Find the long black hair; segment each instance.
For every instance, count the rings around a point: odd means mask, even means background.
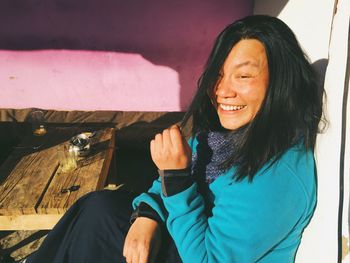
[[[260,109],[254,118],[247,126],[242,139],[236,152],[221,164],[226,170],[233,165],[237,165],[236,180],[241,180],[246,177],[251,181],[256,173],[260,169],[268,162],[272,160],[271,164],[275,161],[289,148],[298,143],[304,143],[306,149],[314,149],[318,127],[322,114],[323,87],[319,85],[317,76],[291,29],[283,22],[277,18],[264,15],[252,15],[239,20],[227,26],[219,35],[212,50],[203,73],[199,79],[197,92],[183,119],[182,126],[192,119],[191,135],[193,136],[202,131],[218,131],[224,129],[221,125],[215,108],[212,103],[214,90],[219,78],[220,71],[226,58],[234,45],[243,39],[256,39],[264,45],[268,61],[269,77],[269,86],[265,97]]]

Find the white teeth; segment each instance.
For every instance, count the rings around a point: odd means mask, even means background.
[[[244,108],[246,106],[240,105],[228,105],[220,104],[220,106],[223,110],[228,111],[236,111]]]

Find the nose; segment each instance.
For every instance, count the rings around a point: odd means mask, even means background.
[[[236,94],[236,90],[233,84],[229,82],[230,81],[224,78],[223,78],[217,83],[215,94],[217,97],[226,98],[236,97],[237,93]]]

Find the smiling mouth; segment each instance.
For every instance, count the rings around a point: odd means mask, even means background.
[[[246,105],[231,105],[219,104],[219,106],[222,110],[227,111],[237,111],[242,109],[246,107]]]

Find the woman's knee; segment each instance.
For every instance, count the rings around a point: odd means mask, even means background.
[[[78,200],[77,204],[80,208],[81,212],[86,216],[93,218],[98,218],[102,219],[108,217],[123,216],[129,216],[133,210],[131,205],[133,198],[132,194],[124,191],[112,190],[103,190],[89,193],[84,196]]]

